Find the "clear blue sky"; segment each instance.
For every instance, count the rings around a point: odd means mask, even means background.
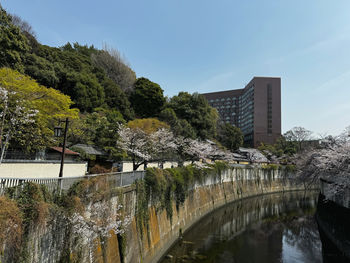
[[[179,91],[196,92],[205,92],[241,88],[254,76],[277,76],[282,78],[282,124],[283,132],[295,126],[302,126],[317,133],[339,134],[350,122],[350,0],[292,0],[288,1],[268,0],[216,0],[101,0],[97,1],[81,0],[0,0],[3,7],[10,12],[18,15],[31,24],[42,44],[59,47],[69,41],[101,47],[105,43],[117,49],[125,56],[138,77],[143,76],[160,84],[168,96],[176,95]]]

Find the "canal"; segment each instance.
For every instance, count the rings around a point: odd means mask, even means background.
[[[316,209],[318,197],[318,191],[300,192],[295,192],[272,194],[250,198],[235,202],[215,211],[201,220],[182,236],[181,240],[173,246],[161,263],[193,262],[242,263],[267,262],[271,263],[278,262],[323,262],[322,251],[322,246],[316,222],[314,216]]]

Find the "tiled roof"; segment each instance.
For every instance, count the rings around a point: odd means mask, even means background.
[[[258,150],[253,148],[244,148],[240,147],[238,151],[239,151],[240,154],[246,155],[246,156],[250,161],[259,163],[260,162],[269,162],[267,158]]]
[[[107,155],[106,152],[105,152],[97,147],[92,145],[80,144],[75,144],[77,145],[73,145],[72,148],[76,148],[80,149],[86,153],[86,154],[93,155]]]
[[[79,155],[79,153],[72,151],[66,148],[65,150],[65,154],[70,155]],[[51,149],[59,152],[62,153],[62,147],[50,147]]]

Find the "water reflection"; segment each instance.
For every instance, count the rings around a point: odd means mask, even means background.
[[[215,212],[202,220],[183,236],[182,242],[175,245],[162,262],[218,262],[222,263],[231,262],[247,263],[258,262],[322,262],[321,244],[316,224],[313,217],[316,208],[318,192],[294,192],[292,193],[276,194],[247,199],[239,202],[233,203]]]

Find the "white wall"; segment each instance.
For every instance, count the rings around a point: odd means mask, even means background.
[[[13,163],[0,163],[0,177],[21,178],[53,178],[59,176],[60,164],[59,162],[24,162],[22,163],[17,162]],[[79,163],[65,163],[63,171],[63,177],[68,177],[83,176],[87,171],[87,162],[81,162]]]
[[[128,172],[133,171],[133,163],[131,162],[123,162],[123,165],[122,172]],[[173,167],[177,167],[178,165],[178,163],[177,162],[173,162],[167,161],[168,162],[164,162],[163,167],[164,169]],[[147,163],[147,167],[149,168],[154,167],[159,167],[159,163],[157,162],[150,162],[152,163]],[[143,170],[144,166],[142,165],[136,170],[139,171]],[[190,161],[189,163],[191,163]]]

